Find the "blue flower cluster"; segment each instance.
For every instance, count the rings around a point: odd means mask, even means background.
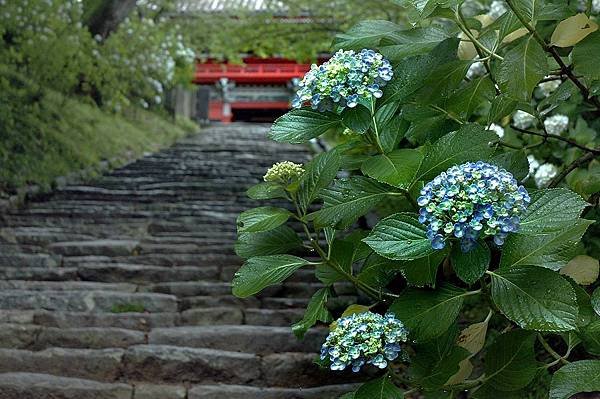
[[[401,321],[395,318],[394,314],[388,313],[384,316],[370,312],[351,314],[338,320],[335,329],[331,331],[321,349],[321,361],[329,357],[331,370],[344,370],[347,366],[351,366],[354,372],[358,372],[364,364],[371,364],[382,369],[387,367],[388,361],[393,361],[400,355],[406,359],[406,355],[399,343],[406,342],[408,333]]]
[[[519,186],[515,178],[505,170],[484,162],[479,161],[474,163],[470,162],[449,168],[424,186],[416,202],[421,208],[419,212],[419,221],[427,226],[427,235],[434,249],[441,249],[445,247],[447,239],[453,236],[460,240],[462,251],[467,252],[473,248],[478,238],[492,236],[496,245],[502,245],[508,234],[519,230],[520,218],[530,202],[529,194],[523,186]]]
[[[370,49],[364,49],[359,52],[339,50],[330,60],[319,66],[313,64],[310,71],[306,74],[300,84],[296,95],[292,102],[293,108],[300,108],[304,103],[311,102],[312,108],[321,111],[331,111],[336,106],[353,108],[358,104],[360,99],[380,98],[383,94],[382,89],[393,77],[392,65],[380,54]]]

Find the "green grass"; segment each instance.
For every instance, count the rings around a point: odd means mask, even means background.
[[[45,189],[49,188],[57,177],[85,169],[95,171],[102,160],[124,159],[142,155],[146,151],[155,151],[172,143],[179,138],[199,128],[191,121],[174,121],[151,112],[133,108],[121,114],[110,113],[90,103],[86,103],[77,98],[68,98],[40,87],[5,68],[0,68],[0,193],[14,193],[17,188],[30,184],[36,184]]]

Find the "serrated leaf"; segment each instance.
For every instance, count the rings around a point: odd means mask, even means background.
[[[590,297],[586,290],[579,285],[573,280],[567,276],[567,280],[571,285],[575,293],[577,301],[578,309],[577,325],[580,329],[590,324],[595,317],[595,313],[592,307]]]
[[[592,295],[591,299],[591,303],[594,310],[599,317],[600,315],[600,287],[595,289]]]
[[[320,153],[309,163],[305,167],[305,171],[299,181],[299,186],[297,194],[298,202],[302,211],[306,212],[309,206],[317,197],[322,189],[326,188],[333,180],[337,174],[341,164],[341,159],[338,153],[334,151]]]
[[[547,75],[549,68],[546,54],[538,42],[531,35],[526,37],[505,55],[498,72],[498,81],[502,91],[506,93],[515,99],[526,102],[530,101],[533,90],[542,79]]]
[[[508,236],[503,248],[500,264],[500,268],[504,269],[522,265],[538,266],[554,270],[558,270],[567,264],[574,256],[578,255],[579,249],[578,244],[589,225],[594,222],[583,219],[577,219],[568,226],[562,229],[551,233],[538,235],[530,235],[512,234]]]
[[[423,28],[418,28],[397,32],[389,37],[396,44],[379,47],[381,54],[392,63],[398,62],[408,57],[429,53],[432,50],[442,41],[450,37],[447,31],[438,26],[431,26]]]
[[[299,109],[295,109],[278,118],[272,126],[268,136],[272,139],[279,142],[288,142],[294,144],[306,143],[311,139],[319,136],[333,128],[341,126],[341,121],[338,115],[328,112],[319,112],[306,107]]]
[[[434,252],[430,242],[426,235],[426,229],[417,219],[415,215],[407,213],[397,213],[383,219],[377,224],[367,238],[362,240],[373,249],[378,254],[389,259],[398,260],[411,260],[424,257]]]
[[[259,200],[281,198],[285,198],[286,194],[284,188],[280,184],[272,182],[263,182],[253,186],[248,189],[246,193],[248,197],[255,200]]]
[[[498,121],[502,118],[512,113],[515,109],[518,103],[517,101],[511,98],[505,94],[501,94],[493,99],[488,117],[487,123],[490,124]]]
[[[380,182],[389,184],[395,187],[407,189],[411,185],[423,159],[421,152],[415,149],[400,149],[389,153],[373,156],[367,159],[363,164],[361,169],[364,174]]]
[[[538,367],[535,357],[534,348],[535,335],[529,332],[521,330],[516,330],[500,335],[488,349],[485,359],[485,370],[487,382],[493,388],[500,391],[513,391],[527,386],[533,379],[537,373]]]
[[[302,246],[302,241],[298,236],[294,230],[286,226],[280,226],[269,231],[254,233],[241,233],[238,238],[235,244],[235,251],[237,255],[245,259],[256,256],[267,255],[280,254],[296,250]]]
[[[326,306],[327,301],[331,293],[329,288],[321,288],[312,296],[307,306],[303,319],[292,325],[292,332],[300,339],[302,339],[307,331],[319,321],[326,323],[331,322],[332,317]]]
[[[437,102],[441,99],[448,99],[454,92],[465,77],[471,63],[471,61],[458,60],[454,60],[438,66],[432,71],[426,79],[424,85],[420,90],[417,97],[422,103],[433,103]]]
[[[339,229],[346,228],[356,221],[359,217],[364,215],[372,209],[381,201],[390,195],[398,195],[399,193],[392,192],[390,187],[363,176],[353,176],[349,178],[336,180],[333,186],[322,191],[320,195],[324,202],[323,208],[306,216],[308,220],[314,220],[315,225],[319,227],[332,226]]]
[[[233,295],[244,298],[256,294],[266,287],[272,285],[280,283],[289,277],[298,269],[310,263],[309,261],[292,255],[273,255],[269,256],[260,256],[251,258],[246,261],[235,275],[232,282]]]
[[[596,392],[600,391],[600,360],[580,360],[563,366],[552,377],[549,399],[569,399],[575,394],[585,392]]]
[[[490,163],[509,171],[518,181],[523,181],[529,172],[529,164],[526,152],[522,150],[516,150],[514,151],[506,151],[494,156],[490,159]]]
[[[436,282],[436,278],[438,269],[443,260],[448,255],[448,249],[443,249],[445,250],[436,251],[428,256],[410,261],[404,261],[400,271],[406,280],[409,286],[420,287],[430,286],[435,288]]]
[[[557,273],[544,268],[529,266],[516,266],[509,269],[501,269],[490,273],[492,278],[491,294],[494,302],[505,316],[525,329],[540,331],[569,331],[575,329],[578,313],[578,307],[575,292],[569,283]]]
[[[598,260],[586,255],[579,255],[574,258],[564,267],[560,270],[560,274],[569,276],[576,282],[581,285],[590,285],[597,281],[600,271],[600,266]]]
[[[258,207],[242,212],[237,219],[237,224],[238,232],[242,233],[245,232],[255,232],[268,231],[281,225],[287,221],[291,215],[289,211],[285,209],[273,207]]]
[[[357,105],[356,107],[352,108],[346,108],[342,113],[342,121],[345,126],[350,129],[360,134],[365,134],[373,122],[371,112],[365,107],[361,105]]]
[[[476,109],[494,98],[495,94],[493,83],[487,76],[483,76],[470,81],[452,95],[448,101],[448,110],[453,113],[463,118],[466,118],[472,114]]]
[[[357,277],[358,280],[371,286],[378,287],[385,287],[395,276],[400,270],[403,264],[402,262],[388,259],[376,254],[371,254],[365,261]]]
[[[395,314],[398,319],[402,320],[409,331],[410,337],[414,340],[420,342],[424,342],[441,335],[453,324],[461,308],[465,294],[464,290],[446,283],[435,290],[411,288],[405,289],[400,296],[390,307],[390,311]]]
[[[341,49],[348,50],[352,49],[358,51],[364,48],[377,48],[381,39],[394,33],[403,30],[400,26],[392,22],[384,20],[365,20],[350,28],[347,32],[337,35],[334,40],[333,47],[334,51]]]
[[[581,328],[578,332],[578,337],[582,340],[585,350],[589,353],[595,356],[600,356],[600,319],[596,318],[596,319],[586,326]]]
[[[578,14],[570,17],[560,22],[556,27],[551,37],[550,44],[557,47],[569,47],[573,46],[598,29],[598,25],[594,21],[590,20],[588,16],[583,13]]]
[[[396,117],[383,126],[379,125],[379,137],[382,149],[386,153],[388,153],[395,149],[399,143],[405,135],[410,125],[409,122],[399,117]]]
[[[417,175],[417,180],[429,180],[454,165],[469,161],[486,160],[491,156],[494,150],[488,143],[498,140],[496,134],[486,130],[483,126],[476,124],[464,124],[458,131],[447,134],[438,140],[431,146],[427,152]]]
[[[454,245],[451,254],[450,260],[456,275],[463,281],[468,284],[474,284],[479,278],[483,276],[490,263],[491,257],[491,252],[485,242],[481,241],[477,241],[476,246],[466,253],[461,250],[460,245]]]
[[[584,208],[589,205],[577,194],[565,188],[556,188],[537,191],[530,193],[531,201],[526,211],[521,219],[519,234],[537,235],[547,233],[551,233],[562,229],[572,224],[581,214]]]
[[[402,391],[392,383],[391,377],[386,374],[381,377],[363,384],[356,392],[354,395],[354,399],[404,399],[404,395]]]
[[[579,74],[585,76],[587,80],[591,81],[600,79],[600,68],[597,67],[600,65],[600,52],[597,51],[600,45],[600,32],[596,31],[588,36],[584,40],[574,47],[572,54],[573,63],[575,67],[575,71]]]

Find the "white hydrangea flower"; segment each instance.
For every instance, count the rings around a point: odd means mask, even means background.
[[[495,0],[491,3],[488,15],[494,19],[496,19],[503,15],[508,9],[504,1]]]
[[[600,13],[600,0],[593,0],[592,3],[592,12],[595,13]]]
[[[535,173],[534,178],[537,187],[540,188],[545,187],[558,173],[558,168],[554,164],[547,163],[540,166]]]
[[[493,123],[489,126],[488,130],[494,131],[500,139],[504,137],[504,128],[501,126],[494,123]]]
[[[533,174],[539,167],[540,165],[533,155],[528,155],[527,157],[529,164],[529,174]]]
[[[534,125],[536,120],[536,117],[526,112],[519,110],[517,110],[513,116],[513,122],[516,127],[522,129],[526,129]]]
[[[469,79],[473,79],[482,76],[486,73],[486,70],[484,65],[483,62],[479,61],[471,64],[467,72],[466,77]]]
[[[546,131],[550,134],[558,135],[566,131],[569,125],[569,118],[565,115],[558,114],[549,117],[544,120],[544,124]]]
[[[554,80],[550,80],[543,82],[538,85],[539,89],[543,96],[547,97],[559,87],[562,82],[559,78]],[[548,75],[545,79],[549,78]]]

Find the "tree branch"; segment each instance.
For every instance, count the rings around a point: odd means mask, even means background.
[[[551,180],[548,186],[550,189],[555,187],[574,170],[580,166],[584,166],[583,165],[597,157],[594,153],[589,152],[578,158],[570,164],[558,175]]]
[[[531,131],[525,129],[519,128],[513,125],[509,125],[512,129],[522,133],[532,135],[559,140],[567,143],[573,146],[596,155],[600,155],[600,148],[590,148],[579,144],[575,141],[555,134],[551,134],[546,132],[543,133]]]

